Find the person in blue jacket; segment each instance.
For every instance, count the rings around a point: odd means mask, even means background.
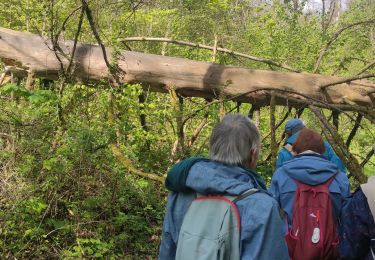
[[[175,259],[179,233],[185,214],[197,193],[206,195],[211,194],[221,194],[237,196],[252,188],[263,190],[236,202],[241,221],[240,239],[241,243],[241,259],[289,259],[287,246],[284,239],[283,224],[279,212],[279,207],[276,201],[266,191],[265,184],[258,174],[254,171],[260,147],[260,135],[254,123],[245,116],[237,114],[230,114],[225,116],[219,124],[214,127],[210,140],[210,159],[198,158],[191,158],[183,161],[173,166],[167,176],[166,185],[170,192],[168,199],[164,221],[159,256],[159,260],[170,260]]]
[[[343,210],[341,220],[340,245],[339,249],[340,255],[340,259],[351,260],[371,260],[375,259],[375,224],[374,220],[375,212],[375,176],[371,176],[366,184],[363,184],[356,190],[347,206]]]
[[[277,158],[276,165],[276,169],[283,165],[283,163],[293,158],[293,154],[292,149],[293,144],[298,135],[299,131],[305,128],[304,122],[299,119],[294,118],[288,121],[285,126],[285,132],[284,132],[287,137],[283,147],[280,151]],[[337,165],[341,171],[346,172],[345,166],[344,165],[340,158],[336,155],[331,146],[328,142],[324,141],[325,152],[323,153],[323,157]]]
[[[293,152],[297,155],[292,159],[287,161],[280,167],[276,170],[271,180],[269,191],[278,202],[280,206],[283,210],[290,229],[293,217],[292,213],[294,201],[294,196],[297,188],[295,180],[309,185],[319,185],[334,177],[329,189],[332,201],[333,211],[334,216],[338,222],[343,207],[347,202],[350,192],[350,188],[349,181],[345,173],[339,169],[337,165],[329,161],[322,156],[325,148],[321,135],[310,129],[304,128],[298,136],[293,147]]]

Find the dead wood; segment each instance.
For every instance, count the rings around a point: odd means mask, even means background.
[[[309,99],[320,100],[313,105],[324,107],[330,105],[345,110],[361,112],[374,110],[375,100],[374,93],[368,93],[375,90],[375,84],[367,80],[354,80],[349,84],[345,83],[329,86],[323,92],[320,87],[343,79],[336,77],[305,73],[281,72],[261,70],[255,70],[178,58],[128,51],[122,51],[116,59],[110,60],[112,53],[110,48],[104,48],[111,67],[117,67],[126,73],[121,73],[116,81],[122,84],[129,83],[140,83],[151,91],[168,92],[168,86],[172,86],[179,95],[203,97],[208,99],[221,97],[230,98],[234,101],[256,104],[260,106],[269,104],[270,98],[270,91],[285,92],[285,96],[276,96],[276,105],[288,105],[296,107],[303,107]],[[69,64],[74,42],[70,41],[59,42],[59,46],[67,55],[54,52],[50,40],[37,35],[0,28],[0,56],[5,64],[16,64],[18,70],[33,71],[36,77],[56,80],[61,70],[59,58],[65,69]],[[107,82],[114,82],[113,75],[110,71],[104,59],[102,46],[81,43],[77,43],[74,56],[75,70],[72,80],[83,82],[94,81]],[[111,66],[115,62],[115,66]]]

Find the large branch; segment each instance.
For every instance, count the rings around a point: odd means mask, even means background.
[[[375,84],[367,80],[355,80],[348,84],[344,83],[331,86],[323,91],[321,87],[328,83],[336,82],[341,79],[336,77],[305,73],[281,72],[248,69],[164,56],[127,51],[123,51],[116,58],[118,68],[127,74],[122,73],[117,80],[121,83],[139,83],[153,91],[168,92],[171,86],[182,96],[194,96],[207,98],[232,97],[235,101],[251,103],[259,105],[268,105],[270,100],[270,92],[274,90],[285,93],[285,97],[277,96],[276,105],[288,105],[300,107],[303,102],[311,99],[320,101],[322,107],[329,105],[345,108],[354,111],[371,111],[375,104]],[[66,69],[69,63],[69,55],[63,55],[53,52],[50,40],[37,35],[0,28],[0,56],[4,63],[33,72],[36,77],[41,77],[53,80],[58,78],[58,74],[61,69],[58,56]],[[89,44],[77,43],[74,58],[75,67],[74,78],[78,81],[94,81],[113,80],[113,76],[106,65],[101,47]],[[72,53],[74,41],[65,41],[58,44],[65,53]],[[112,57],[111,48],[106,48],[107,58]]]
[[[343,83],[350,83],[352,81],[367,78],[375,77],[375,73],[370,73],[368,74],[363,74],[350,77],[346,78],[342,78],[325,84],[321,86],[322,91],[323,90],[328,87],[331,86]],[[373,91],[375,90],[375,89],[370,90]]]
[[[181,41],[168,38],[143,37],[127,37],[129,38],[124,38],[119,40],[123,42],[136,41],[140,41],[161,42],[170,43],[187,46],[210,50],[214,51],[215,54],[217,51],[225,53],[244,58],[259,62],[278,67],[294,72],[300,72],[302,71],[291,67],[284,64],[279,63],[269,59],[254,56],[242,53],[237,52],[229,49],[218,47],[217,46],[217,42],[215,42],[215,46],[213,47],[197,43],[194,43],[185,41]]]

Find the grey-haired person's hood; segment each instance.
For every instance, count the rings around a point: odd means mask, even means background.
[[[238,195],[251,188],[266,189],[263,180],[255,172],[247,170],[241,167],[222,164],[212,161],[202,161],[196,163],[191,167],[186,183],[188,187],[199,193],[206,194],[219,194]]]

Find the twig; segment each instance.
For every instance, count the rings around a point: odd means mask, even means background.
[[[344,113],[346,115],[351,119],[354,121],[354,117],[353,119],[349,114],[342,110],[337,106],[332,105],[321,100],[309,97],[309,96],[293,91],[285,90],[275,90],[282,93],[283,92],[291,94],[298,95],[306,99],[304,100],[290,97],[276,92],[276,95],[282,98],[283,98],[295,101],[293,102],[297,102],[307,105],[305,104],[312,105],[317,105]]]
[[[365,155],[364,157],[364,155],[353,152],[354,153],[351,153],[360,159],[364,160],[366,157]],[[368,161],[368,164],[374,166],[375,166],[375,163],[374,163],[370,161]]]
[[[332,111],[332,114],[331,115],[333,124],[338,131],[339,128],[339,117],[340,113],[337,111]]]
[[[113,78],[114,82],[113,83],[118,87],[121,83],[119,79],[119,74],[117,73],[121,72],[122,74],[126,74],[126,72],[117,65],[112,65],[110,64],[107,56],[106,49],[101,39],[97,28],[94,21],[91,10],[88,5],[87,0],[80,0],[82,1],[82,5],[85,10],[87,19],[88,19],[90,26],[95,38],[101,49],[103,54],[103,58],[108,69]]]
[[[62,73],[65,78],[65,75],[64,66],[63,62],[58,54],[58,52],[61,52],[63,55],[63,52],[61,48],[59,46],[58,42],[59,36],[59,32],[58,34],[54,34],[55,23],[54,10],[53,11],[54,5],[54,1],[51,1],[50,3],[51,25],[50,34],[50,38],[52,45],[52,49],[57,60],[58,60],[60,67],[60,73]]]
[[[123,38],[118,41],[124,42],[133,41],[146,41],[161,42],[165,42],[182,45],[193,47],[215,51],[215,46],[213,47],[197,43],[195,43],[184,41],[176,40],[168,38],[143,37],[129,37],[127,38]],[[218,47],[217,46],[216,50],[220,52],[227,53],[232,55],[241,57],[260,62],[279,67],[285,69],[289,71],[300,73],[302,71],[283,64],[278,63],[272,60],[264,58],[252,56],[247,54],[240,53],[229,49]]]
[[[288,117],[291,111],[291,108],[288,108],[288,110],[282,119],[277,123],[275,127],[275,131],[281,126]],[[267,138],[271,135],[271,132],[269,132],[269,133],[265,135],[262,139],[262,141],[266,139]]]
[[[296,117],[299,118],[303,111],[304,108],[309,105],[320,106],[320,107],[332,110],[336,110],[344,114],[350,119],[355,122],[355,119],[350,115],[343,110],[353,110],[361,112],[363,115],[365,117],[371,122],[375,124],[375,110],[374,112],[372,107],[369,108],[360,106],[356,106],[354,107],[351,105],[336,105],[334,106],[319,100],[313,99],[308,97],[304,100],[299,99],[291,97],[281,93],[276,93],[277,96],[284,99],[290,100],[294,102],[302,104],[304,106],[302,110],[298,110],[302,112]],[[366,126],[362,125],[359,125],[363,128],[369,130]],[[279,90],[279,92],[287,92],[288,94],[288,91]],[[300,94],[303,98],[305,96],[301,94]],[[294,94],[299,94],[297,93],[291,93]]]
[[[326,10],[325,6],[325,2],[326,1],[322,0],[322,10],[321,14],[322,26],[322,30],[324,34],[325,32],[325,27],[326,29],[325,22],[325,12],[326,14],[325,8]]]
[[[161,183],[164,183],[164,178],[155,174],[150,173],[146,173],[139,170],[134,167],[129,159],[125,157],[121,151],[116,145],[112,144],[111,147],[112,152],[115,157],[131,172],[142,177],[157,181]]]
[[[188,143],[188,147],[191,148],[197,139],[199,135],[204,128],[207,124],[208,118],[208,113],[206,113],[203,120],[201,122],[195,130]]]
[[[360,126],[361,121],[363,117],[363,115],[359,113],[358,114],[358,115],[355,121],[355,122],[354,126],[349,135],[346,142],[346,145],[349,149],[352,140],[354,137],[357,131]]]
[[[106,64],[109,69],[111,68],[111,66],[108,60],[105,47],[101,39],[95,24],[92,14],[91,9],[90,9],[86,0],[80,0],[82,1],[82,5],[86,13],[86,16],[89,22],[90,26],[95,38],[97,41],[99,45],[102,50],[104,60]]]
[[[73,74],[70,71],[71,67],[73,63],[75,53],[78,40],[79,35],[81,31],[83,20],[85,10],[83,6],[81,8],[81,12],[78,25],[77,28],[77,30],[75,35],[73,47],[70,60],[68,66],[66,70],[68,74],[68,75]]]
[[[277,147],[275,148],[279,148],[284,139],[284,136],[282,136],[280,140],[280,141],[277,142]],[[271,158],[272,154],[271,151],[263,162],[269,161]]]
[[[366,157],[360,164],[361,167],[364,167],[369,161],[374,154],[375,148],[375,144],[373,148],[366,156]]]
[[[342,69],[349,70],[344,66],[346,62],[351,62],[349,61],[355,60],[360,61],[364,63],[366,63],[369,61],[360,58],[354,57],[348,56],[350,57],[343,57],[340,62],[338,66],[330,75],[332,76],[336,75],[339,70]],[[367,69],[371,68],[371,64],[368,65],[362,69],[360,73],[357,73],[357,75],[358,75],[365,72]],[[369,66],[368,68],[366,67]]]
[[[248,117],[253,120],[254,120],[254,112],[258,111],[259,109],[260,111],[260,106],[256,105],[257,104],[252,104],[252,105],[248,113]]]
[[[217,52],[218,44],[218,37],[216,33],[215,36],[214,41],[213,54],[212,59],[212,63],[215,63],[216,61]]]
[[[323,33],[324,31],[324,34],[330,25],[333,19],[335,12],[336,7],[337,9],[336,5],[336,1],[331,1],[330,4],[329,8],[329,12],[328,12],[330,16],[329,17],[327,22],[328,23],[324,24]],[[324,4],[324,0],[322,0],[323,5]],[[322,22],[324,23],[324,21]]]
[[[55,192],[52,197],[42,217],[39,223],[38,227],[39,229],[44,220],[47,214],[51,207],[53,201],[57,193]]]
[[[57,33],[56,36],[57,34],[57,38],[59,38],[59,34],[60,35],[62,31],[65,31],[65,28],[68,21],[75,13],[76,12],[83,7],[82,6],[81,4],[80,6],[79,6],[72,10],[70,14],[65,18],[60,29]]]
[[[295,115],[296,118],[300,118],[304,111],[305,107],[303,107],[298,109],[297,108]]]
[[[373,67],[374,65],[375,67],[375,61],[373,61],[373,62],[369,64],[362,69],[356,74],[359,75],[360,75],[367,71],[369,69]]]
[[[236,108],[236,112],[239,113],[240,113],[240,108],[242,103],[241,102],[237,102]]]
[[[321,50],[319,55],[316,61],[314,68],[313,73],[317,73],[321,64],[321,62],[328,49],[337,39],[343,32],[355,26],[370,23],[375,23],[375,20],[365,20],[367,21],[362,21],[351,24],[348,25],[335,32],[333,36],[332,37]]]
[[[58,228],[51,231],[45,235],[47,237],[53,233],[59,230],[65,229],[68,227],[64,226],[59,228]]]
[[[368,74],[363,74],[349,77],[337,80],[324,84],[320,86],[320,89],[323,90],[330,86],[336,85],[344,83],[348,83],[352,81],[357,80],[368,78],[375,77],[375,73],[370,73]]]

